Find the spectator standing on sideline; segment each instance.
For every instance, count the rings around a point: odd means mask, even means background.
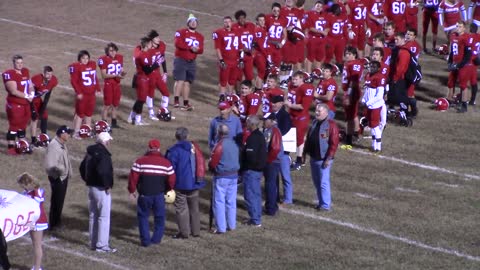
[[[48,66],[44,66],[43,73],[37,74],[32,77],[32,81],[35,91],[35,96],[32,101],[31,105],[32,110],[30,127],[31,127],[31,140],[33,145],[38,146],[37,133],[37,129],[38,119],[40,119],[40,127],[41,133],[47,134],[47,126],[48,116],[47,105],[49,101],[53,88],[57,86],[58,82],[57,78],[53,73],[52,67]],[[42,101],[42,96],[44,97]]]
[[[57,129],[55,138],[48,145],[45,157],[45,165],[44,165],[51,187],[51,196],[49,217],[50,229],[52,231],[61,227],[61,218],[65,197],[67,191],[68,181],[72,174],[72,168],[66,143],[71,137],[74,131],[74,130],[64,125],[62,125]]]
[[[239,117],[231,113],[232,109],[231,110],[231,105],[227,102],[222,102],[218,104],[218,108],[220,111],[220,115],[216,117],[211,120],[210,125],[208,139],[209,148],[212,149],[215,145],[220,139],[217,135],[218,128],[221,123],[227,125],[229,130],[228,137],[232,139],[239,145],[241,144],[242,140],[242,127],[241,122]]]
[[[229,127],[225,124],[218,124],[218,136],[219,140],[214,146],[209,163],[209,169],[214,173],[213,184],[213,211],[217,227],[214,233],[219,234],[225,233],[227,229],[233,231],[236,227],[236,211],[237,207],[236,198],[237,192],[238,170],[240,169],[239,158],[239,148],[235,141],[229,136]]]
[[[199,147],[195,142],[187,140],[189,133],[188,129],[184,127],[180,127],[176,129],[175,136],[178,142],[168,149],[165,157],[172,163],[176,176],[175,190],[176,194],[174,205],[179,232],[172,237],[175,239],[186,239],[191,235],[194,237],[199,237],[200,233],[199,193],[199,189],[205,186],[205,161],[202,153]]]
[[[194,107],[189,104],[189,99],[190,87],[195,79],[196,69],[196,62],[195,62],[197,55],[202,54],[204,49],[204,39],[203,35],[196,31],[198,24],[198,19],[192,14],[190,14],[187,20],[187,28],[179,29],[175,34],[175,57],[173,65],[174,66],[173,75],[175,81],[174,90],[174,108],[180,108],[179,97],[181,94],[183,98],[183,105],[182,110],[188,111],[192,111]]]
[[[151,139],[148,144],[148,150],[146,154],[136,159],[131,169],[129,177],[128,190],[132,200],[137,199],[137,214],[141,245],[146,247],[152,244],[160,244],[164,233],[165,215],[165,200],[164,195],[167,191],[172,190],[175,184],[175,175],[171,163],[160,153],[160,141],[156,139]],[[153,211],[154,219],[154,233],[150,237],[149,218],[151,210]],[[138,191],[138,197],[135,192]]]
[[[0,266],[1,266],[3,270],[9,270],[11,266],[7,255],[8,250],[6,241],[2,231],[0,227]]]
[[[48,228],[47,218],[44,209],[43,205],[45,198],[45,192],[43,188],[40,188],[40,182],[31,175],[27,173],[23,173],[18,177],[17,182],[24,190],[23,196],[24,195],[34,200],[39,204],[40,212],[40,216],[34,225],[32,231],[31,229],[30,234],[33,246],[33,263],[32,270],[42,270],[41,266],[43,254],[42,246],[43,236],[43,231]]]
[[[87,146],[87,152],[80,166],[80,172],[83,179],[88,187],[89,191],[88,195],[89,199],[89,225],[90,245],[91,249],[101,253],[115,253],[116,249],[109,247],[110,220],[111,200],[111,190],[113,186],[113,168],[111,154],[108,149],[111,140],[114,140],[108,132],[101,132],[97,137],[97,142],[93,145]]]
[[[256,227],[261,227],[262,203],[261,180],[263,170],[265,169],[267,157],[267,148],[264,136],[259,129],[260,121],[259,116],[253,115],[248,117],[246,122],[247,128],[251,133],[247,140],[242,154],[241,169],[244,186],[244,196],[247,210],[249,215],[249,219],[245,224]]]
[[[330,172],[333,163],[333,159],[339,143],[338,128],[334,120],[328,118],[329,112],[328,104],[321,103],[316,106],[315,114],[315,118],[308,132],[305,147],[306,151],[304,152],[303,159],[305,159],[307,153],[310,157],[310,163],[313,183],[316,189],[318,200],[318,204],[315,208],[320,211],[331,211]]]

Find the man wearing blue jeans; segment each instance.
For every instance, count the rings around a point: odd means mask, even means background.
[[[239,159],[239,151],[238,146],[234,140],[229,137],[229,127],[225,124],[219,124],[217,133],[218,133],[219,142],[214,146],[209,163],[210,170],[214,173],[213,186],[213,213],[215,217],[216,227],[212,232],[216,234],[221,234],[225,233],[227,229],[233,231],[236,227],[236,211],[237,207],[236,203],[238,172],[240,168]]]
[[[303,155],[304,160],[307,153],[310,157],[310,162],[312,178],[317,194],[318,200],[318,204],[315,208],[320,211],[331,211],[330,170],[332,166],[335,153],[339,143],[338,128],[334,120],[328,118],[329,112],[328,106],[326,104],[322,103],[316,106],[315,115],[315,119],[307,134],[307,139],[305,145],[306,150]]]
[[[251,226],[260,227],[261,225],[262,205],[261,182],[262,173],[266,165],[267,151],[266,142],[262,132],[259,129],[260,120],[258,116],[252,115],[246,119],[247,128],[251,133],[246,142],[242,155],[241,169],[242,173],[242,178],[244,185],[244,196],[248,213],[250,218],[246,224]]]
[[[137,204],[137,214],[139,229],[141,245],[146,247],[152,244],[159,244],[163,238],[165,219],[165,203],[164,192],[172,190],[175,184],[176,176],[170,161],[163,157],[160,151],[160,142],[156,139],[151,139],[148,144],[148,150],[146,154],[138,158],[134,163],[131,169],[129,177],[128,190],[133,201],[138,197]],[[154,233],[150,237],[149,218],[151,210],[154,215]],[[137,190],[138,196],[135,194]]]

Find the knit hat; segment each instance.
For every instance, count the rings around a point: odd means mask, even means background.
[[[160,149],[160,141],[156,139],[151,139],[148,144],[149,149],[153,150]]]
[[[196,20],[198,23],[198,19],[193,15],[195,14],[190,13],[188,18],[187,19],[187,26],[191,20]]]
[[[67,133],[71,135],[73,134],[74,130],[65,125],[63,125],[59,127],[56,132],[56,135],[59,136],[62,134]]]

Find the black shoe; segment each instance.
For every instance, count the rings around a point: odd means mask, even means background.
[[[112,124],[111,127],[112,128],[116,128],[117,129],[121,128],[118,124],[114,123],[116,124]]]
[[[188,236],[185,236],[180,233],[176,234],[171,237],[174,239],[188,239]]]

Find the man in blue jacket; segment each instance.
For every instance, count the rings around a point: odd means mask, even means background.
[[[189,132],[187,128],[183,127],[176,128],[175,136],[178,142],[167,150],[166,157],[171,163],[176,175],[176,182],[174,188],[176,195],[174,204],[179,232],[172,237],[175,239],[186,239],[191,235],[197,238],[200,234],[199,194],[199,189],[205,186],[204,176],[205,174],[205,161],[202,153],[197,144],[191,141],[187,140]]]
[[[228,126],[229,132],[229,138],[233,139],[238,145],[241,145],[242,139],[242,126],[239,117],[231,113],[231,105],[227,102],[221,102],[218,104],[218,108],[220,111],[220,115],[212,119],[210,125],[209,129],[208,142],[210,150],[212,150],[215,145],[219,140],[217,136],[217,129],[220,124],[224,124]]]

